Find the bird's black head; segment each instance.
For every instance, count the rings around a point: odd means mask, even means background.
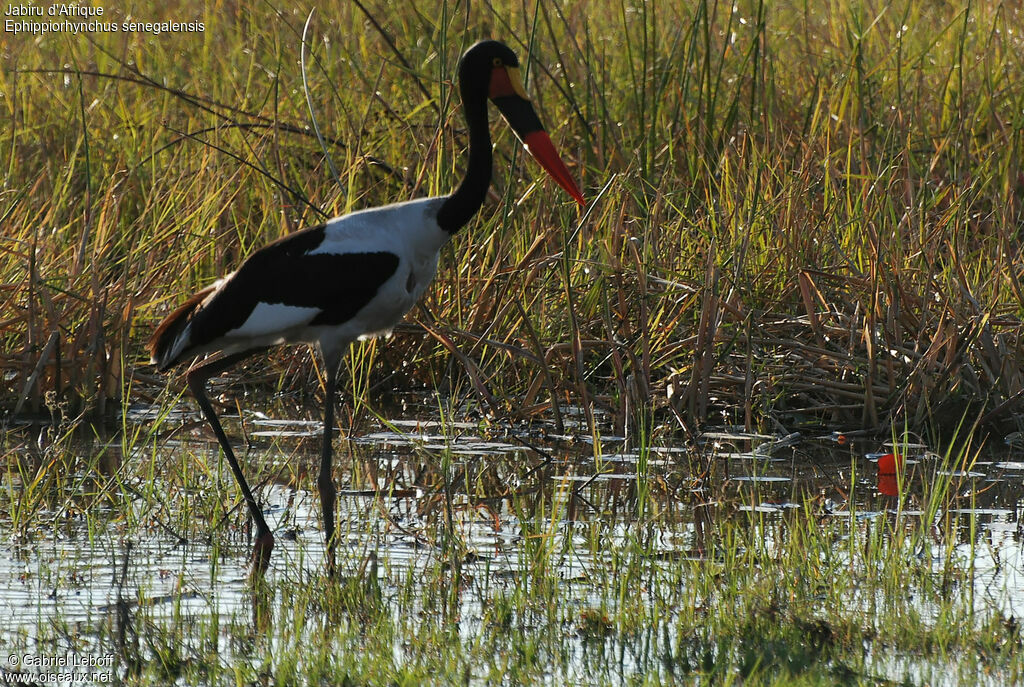
[[[518,76],[519,61],[515,53],[506,44],[493,40],[483,40],[470,47],[462,56],[459,66],[459,78],[463,88],[469,87],[475,91],[474,95],[495,96],[494,87],[501,84],[492,84],[492,80],[496,73],[500,80],[502,73],[509,69],[517,70],[512,75]],[[520,96],[525,97],[524,91]]]
[[[530,153],[559,184],[582,205],[586,203],[574,180],[555,150],[522,84],[517,56],[509,47],[499,41],[485,40],[475,44],[464,53],[459,65],[460,86],[467,119],[477,121],[479,129],[486,133],[486,99],[491,100]]]
[[[460,61],[459,70],[460,85],[464,103],[469,107],[473,103],[483,103],[488,97],[495,104],[520,139],[525,142],[527,135],[537,131],[543,131],[543,127],[522,84],[517,56],[509,47],[499,41],[485,40],[472,45],[464,54]]]

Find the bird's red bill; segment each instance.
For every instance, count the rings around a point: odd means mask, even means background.
[[[575,199],[580,206],[585,206],[586,202],[574,179],[556,151],[550,138],[542,129],[527,134],[523,141],[528,151],[560,186]]]

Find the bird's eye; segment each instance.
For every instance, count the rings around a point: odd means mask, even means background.
[[[503,66],[503,62],[501,58],[499,57],[493,57],[492,62],[493,66],[498,67]]]

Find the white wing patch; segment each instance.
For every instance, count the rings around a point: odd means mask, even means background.
[[[307,325],[321,310],[316,307],[304,307],[281,304],[272,304],[260,302],[241,326],[227,332],[223,336],[227,338],[240,337],[259,337],[286,332],[289,330]]]

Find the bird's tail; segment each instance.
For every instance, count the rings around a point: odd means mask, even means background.
[[[213,289],[212,285],[195,294],[164,319],[158,326],[149,340],[146,347],[151,356],[151,363],[157,366],[158,370],[163,371],[177,363],[187,348],[187,335],[186,329],[191,320],[191,316]]]

